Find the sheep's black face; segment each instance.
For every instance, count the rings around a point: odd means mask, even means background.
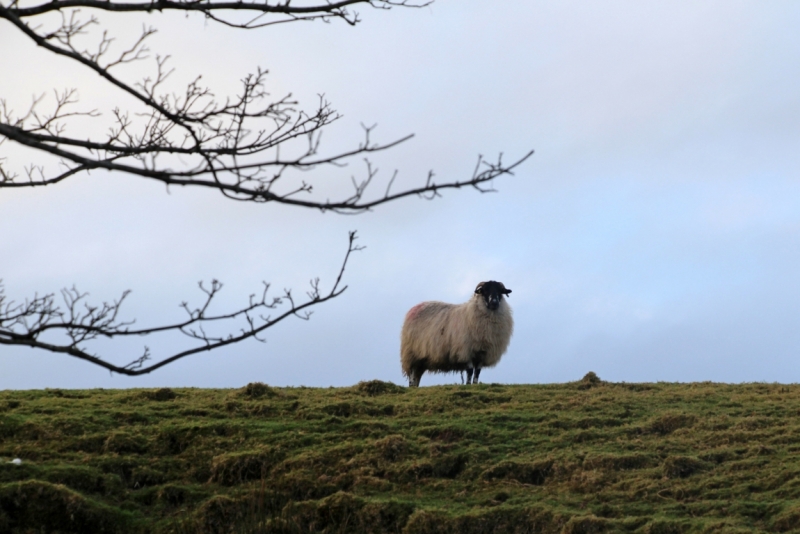
[[[488,309],[493,311],[498,309],[503,295],[508,295],[511,293],[511,289],[506,289],[502,283],[494,281],[488,281],[486,282],[482,282],[476,287],[475,294],[482,296],[484,302]]]

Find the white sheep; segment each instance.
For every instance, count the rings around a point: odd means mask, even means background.
[[[511,309],[503,297],[512,293],[501,282],[488,281],[479,283],[471,299],[465,303],[457,305],[434,301],[424,302],[411,308],[406,315],[401,334],[401,363],[403,374],[408,377],[410,387],[418,386],[422,375],[426,371],[441,373],[461,371],[467,371],[467,384],[473,383],[477,383],[482,367],[492,367],[497,364],[507,348],[513,331],[513,322]]]

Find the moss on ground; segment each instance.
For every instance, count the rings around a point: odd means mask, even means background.
[[[448,386],[408,389],[380,381],[363,382],[350,388],[278,388],[256,383],[237,390],[180,389],[0,391],[0,532],[270,533],[574,533],[627,532],[650,534],[725,532],[800,532],[800,386],[773,384],[633,384],[604,382],[593,374],[569,384]],[[22,465],[8,463],[21,457]]]

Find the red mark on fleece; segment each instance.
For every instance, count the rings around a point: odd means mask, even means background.
[[[421,303],[413,307],[408,311],[406,316],[406,320],[413,320],[420,312],[424,307],[426,303]]]

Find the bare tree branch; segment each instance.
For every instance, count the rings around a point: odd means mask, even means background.
[[[214,2],[187,0],[183,1],[158,0],[150,2],[108,2],[101,0],[55,0],[25,8],[18,7],[18,2],[12,2],[9,7],[14,13],[23,18],[39,15],[50,12],[82,7],[114,12],[134,12],[171,11],[198,12],[235,11],[258,12],[266,14],[275,14],[289,17],[289,21],[330,18],[334,17],[341,18],[351,24],[359,22],[358,13],[347,9],[358,4],[385,9],[396,6],[415,7],[424,7],[432,2],[410,2],[406,0],[343,0],[336,2],[326,2],[322,3],[308,2],[303,6],[291,4],[291,0],[272,4],[268,2]]]
[[[144,26],[138,39],[114,55],[111,50],[112,39],[104,31],[90,50],[79,45],[99,22],[94,16],[84,17],[77,7],[103,11],[200,11],[212,20],[222,20],[215,14],[242,11],[257,14],[248,23],[225,22],[244,29],[265,26],[263,16],[285,16],[285,21],[337,17],[355,25],[359,16],[348,9],[358,4],[381,8],[428,5],[420,3],[354,0],[308,5],[200,1],[132,3],[85,0],[58,0],[28,7],[17,4],[0,5],[0,17],[48,52],[92,70],[115,89],[134,98],[143,109],[134,114],[114,108],[111,113],[106,135],[101,139],[70,136],[68,127],[76,117],[105,120],[97,109],[80,110],[75,89],[57,93],[51,110],[43,111],[44,97],[36,97],[27,112],[17,118],[6,102],[0,99],[0,146],[5,139],[53,156],[60,164],[54,172],[41,164],[13,170],[5,159],[0,161],[0,188],[36,187],[55,184],[84,171],[103,169],[175,185],[215,189],[227,197],[238,201],[272,202],[341,213],[359,213],[390,201],[413,195],[434,198],[444,189],[472,186],[481,191],[492,190],[481,185],[510,172],[527,158],[530,153],[507,165],[479,159],[479,169],[468,179],[434,183],[432,172],[425,184],[389,194],[397,173],[392,174],[384,195],[370,193],[378,175],[368,160],[364,177],[349,176],[354,189],[337,199],[315,197],[313,184],[298,178],[295,173],[328,166],[333,172],[351,162],[388,149],[410,139],[411,135],[382,144],[371,140],[372,127],[364,127],[364,140],[352,149],[332,154],[321,153],[321,131],[341,117],[322,96],[313,112],[302,111],[290,96],[271,100],[265,86],[267,71],[260,70],[242,79],[240,94],[221,101],[197,78],[180,93],[170,92],[165,87],[173,71],[168,65],[168,55],[151,58],[147,41],[157,30]],[[153,74],[137,81],[127,81],[113,72],[118,66],[149,59],[154,61]],[[30,25],[26,20],[52,11],[60,14],[60,22],[52,28]]]
[[[0,344],[31,347],[74,357],[102,367],[112,372],[132,376],[146,374],[173,362],[191,355],[210,351],[252,338],[262,340],[258,334],[290,316],[308,320],[311,315],[311,308],[341,295],[348,287],[341,284],[351,253],[363,249],[356,242],[356,232],[350,232],[348,248],[332,287],[324,294],[320,289],[320,279],[313,279],[310,284],[311,288],[303,302],[296,302],[291,290],[286,289],[280,296],[269,297],[269,284],[265,283],[261,293],[251,295],[246,306],[224,313],[210,313],[211,304],[224,285],[215,279],[208,286],[198,283],[205,299],[199,306],[193,307],[184,302],[181,307],[187,315],[183,320],[164,326],[133,328],[135,321],[119,319],[122,304],[130,292],[126,290],[119,299],[99,305],[90,304],[87,299],[88,294],[79,292],[75,287],[61,290],[61,305],[54,294],[38,295],[19,303],[8,299],[0,281]],[[109,339],[136,336],[147,336],[159,333],[179,333],[195,344],[184,350],[155,359],[147,345],[143,347],[141,355],[122,365],[117,365],[92,352],[87,344],[101,337]],[[208,334],[205,328],[215,323],[232,324],[224,334]]]
[[[41,187],[56,184],[76,175],[98,169],[172,185],[208,188],[236,201],[283,204],[353,215],[411,195],[433,200],[444,190],[470,186],[481,192],[493,191],[492,180],[512,172],[534,152],[528,153],[507,163],[478,157],[472,176],[437,183],[432,170],[418,187],[398,188],[396,169],[385,182],[369,157],[408,141],[412,135],[386,142],[372,141],[374,126],[363,126],[363,140],[348,149],[331,152],[322,147],[322,133],[341,117],[323,96],[307,111],[291,95],[275,98],[267,92],[265,69],[242,77],[238,93],[220,99],[198,76],[185,85],[175,83],[169,56],[152,52],[150,45],[157,29],[147,25],[128,43],[119,43],[103,28],[99,16],[109,13],[198,12],[209,21],[245,30],[298,21],[341,20],[353,26],[360,21],[357,5],[380,9],[427,6],[428,0],[267,0],[255,1],[173,0],[131,1],[105,0],[0,0],[0,32],[16,32],[66,64],[97,75],[108,92],[131,104],[126,108],[100,109],[81,105],[77,88],[36,93],[20,113],[0,97],[0,151],[16,145],[36,151],[35,163],[15,161],[18,152],[0,153],[0,189]],[[244,306],[224,313],[210,311],[223,285],[216,280],[198,286],[204,296],[200,306],[181,305],[186,317],[166,325],[137,328],[135,321],[122,319],[120,311],[130,291],[125,291],[119,299],[97,305],[75,287],[18,302],[8,300],[0,283],[0,344],[29,347],[71,356],[127,376],[141,375],[188,356],[209,351],[252,338],[261,340],[263,331],[290,316],[308,320],[312,307],[342,295],[342,277],[352,252],[358,250],[355,231],[350,233],[348,249],[331,290],[322,292],[319,279],[313,279],[305,300],[297,302],[290,289],[273,298],[268,284]],[[92,351],[99,340],[170,334],[181,336],[189,348],[164,356],[145,345],[127,364],[117,365]],[[314,182],[302,175],[312,169],[342,178],[338,198],[330,199],[314,190]],[[362,175],[343,174],[351,162],[364,163]]]

